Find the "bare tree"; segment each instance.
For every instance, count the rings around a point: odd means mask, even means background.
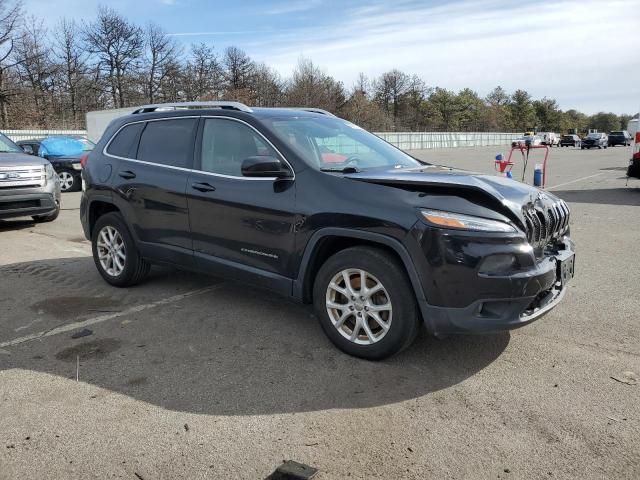
[[[345,103],[345,94],[343,85],[327,74],[309,59],[301,57],[294,71],[287,91],[288,103],[293,106],[300,106],[319,107],[334,112]]]
[[[15,44],[14,56],[17,69],[21,79],[27,85],[32,96],[34,110],[32,114],[38,125],[44,128],[48,128],[48,114],[53,103],[52,98],[56,68],[55,63],[51,61],[51,50],[46,40],[47,33],[42,21],[30,16]]]
[[[263,63],[255,64],[254,73],[251,82],[251,87],[254,106],[269,107],[277,106],[282,103],[284,94],[284,83],[278,72],[272,69]]]
[[[407,90],[410,80],[409,75],[395,69],[382,74],[380,78],[374,81],[374,96],[377,102],[384,108],[386,112],[391,113],[395,122],[397,123],[401,107],[401,99]]]
[[[114,107],[125,107],[127,102],[126,90],[127,84],[127,74],[132,73],[136,70],[141,61],[144,44],[144,37],[141,29],[110,8],[100,6],[97,20],[85,26],[84,34],[89,52],[96,57],[99,68],[107,78]]]
[[[10,58],[13,52],[14,44],[14,35],[22,19],[22,2],[19,0],[0,0],[0,122],[2,127],[6,129],[8,122],[8,115],[7,108],[12,92],[7,86],[8,69],[14,66],[11,62]]]
[[[83,85],[87,83],[87,76],[89,72],[87,65],[87,55],[82,47],[78,25],[72,20],[62,19],[56,27],[53,39],[53,53],[55,61],[59,64],[59,85],[61,97],[68,97],[68,107],[71,110],[72,122],[75,129],[79,127],[80,92]],[[63,99],[63,108],[67,107],[66,103]]]
[[[155,102],[156,95],[159,90],[164,79],[170,71],[169,66],[176,64],[176,58],[179,53],[179,49],[171,37],[170,37],[157,25],[152,23],[147,26],[146,33],[145,85],[146,95],[150,104]]]
[[[248,55],[242,50],[234,46],[230,46],[224,51],[223,63],[225,70],[225,75],[227,82],[227,87],[229,91],[234,92],[245,93],[240,91],[249,89],[252,75],[255,67],[254,63]]]
[[[184,69],[184,88],[185,96],[187,101],[192,101],[208,99],[218,99],[222,92],[222,70],[212,47],[200,42],[200,44],[193,44],[191,48],[191,57],[188,61]]]

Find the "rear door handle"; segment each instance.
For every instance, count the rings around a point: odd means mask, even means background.
[[[130,171],[121,171],[117,174],[121,177],[125,179],[132,179],[136,177],[136,175],[134,172]]]
[[[204,182],[198,182],[192,184],[192,188],[201,192],[209,192],[214,191],[217,189],[216,188],[208,183]]]

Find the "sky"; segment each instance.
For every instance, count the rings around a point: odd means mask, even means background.
[[[26,12],[45,18],[50,29],[63,17],[86,21],[94,18],[99,4],[110,6],[141,26],[151,21],[158,24],[185,46],[195,42],[210,43],[220,53],[229,45],[240,47],[256,60],[265,62],[287,77],[301,56],[307,57],[348,87],[353,85],[359,71],[371,78],[393,68],[421,76],[429,86],[438,86],[457,91],[468,86],[484,96],[498,84],[510,92],[518,88],[526,89],[534,98],[555,97],[563,111],[574,108],[589,114],[604,111],[635,113],[640,107],[640,0],[524,1],[487,0],[435,1],[398,0],[394,1],[364,0],[229,0],[25,0]]]

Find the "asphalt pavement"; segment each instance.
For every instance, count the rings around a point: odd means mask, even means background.
[[[53,223],[36,225],[27,220],[0,221],[0,479],[76,479],[101,478],[160,479],[263,479],[288,458],[319,468],[317,479],[531,478],[640,479],[640,333],[638,289],[640,282],[640,180],[625,181],[624,172],[631,150],[622,147],[604,150],[551,149],[546,188],[568,201],[572,211],[572,236],[577,245],[576,275],[562,304],[539,321],[510,333],[433,339],[423,332],[410,349],[384,362],[368,362],[343,355],[325,338],[310,308],[224,279],[154,267],[148,281],[134,288],[118,289],[108,286],[97,273],[78,218],[79,193],[64,194],[61,217]],[[412,153],[425,161],[492,173],[496,147],[421,151]],[[525,180],[532,183],[534,164],[542,160],[532,152]],[[520,178],[523,159],[517,158],[513,176]]]

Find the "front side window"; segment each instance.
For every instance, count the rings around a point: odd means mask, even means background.
[[[205,120],[202,136],[201,161],[200,169],[206,172],[229,176],[242,177],[241,167],[244,160],[254,156],[271,156],[279,159],[277,152],[254,130],[248,126],[235,120],[210,118]]]
[[[197,123],[197,119],[191,118],[155,121],[151,121],[147,123],[140,138],[140,143],[138,148],[137,159],[143,161],[169,166],[185,168],[190,168],[193,137]]]
[[[138,139],[140,134],[144,127],[144,123],[136,123],[125,126],[121,129],[110,142],[107,148],[107,153],[115,156],[127,158],[135,158],[138,145]]]
[[[424,164],[361,128],[343,120],[331,117],[302,117],[264,119],[264,121],[276,135],[293,149],[311,166],[318,169],[341,169],[347,167],[352,167],[358,169],[366,169],[380,167],[418,167]]]

